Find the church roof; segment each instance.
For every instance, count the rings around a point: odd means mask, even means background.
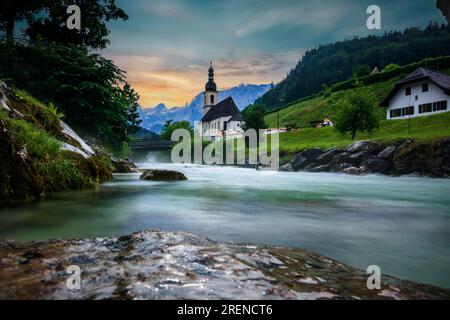
[[[228,97],[217,104],[211,107],[207,113],[202,117],[201,122],[207,122],[211,121],[220,117],[225,117],[230,116],[237,119],[242,119],[242,120],[234,120],[237,121],[243,121],[242,117],[242,116],[232,97]]]
[[[443,74],[431,69],[423,67],[420,67],[411,73],[401,80],[396,83],[393,89],[386,98],[382,101],[380,105],[384,107],[389,106],[389,102],[395,95],[402,86],[411,83],[424,80],[428,80],[432,82],[437,86],[444,90],[445,93],[450,94],[450,76]]]

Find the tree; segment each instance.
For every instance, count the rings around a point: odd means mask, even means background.
[[[351,133],[351,138],[353,141],[358,131],[372,133],[373,130],[379,127],[379,119],[375,109],[375,105],[374,100],[366,89],[358,83],[355,84],[355,89],[347,91],[344,97],[338,101],[337,105],[338,109],[335,121],[335,128],[344,135],[347,133]]]
[[[103,144],[115,150],[119,150],[128,139],[127,134],[133,132],[139,123],[137,108],[137,102],[138,96],[125,80],[123,71],[114,65],[112,61],[104,58],[97,54],[89,53],[88,49],[78,46],[74,46],[51,44],[44,46],[17,46],[10,47],[0,44],[0,78],[10,79],[13,85],[25,90],[46,104],[53,103],[65,116],[64,120],[80,132],[94,138]]]
[[[96,49],[105,48],[109,41],[107,38],[109,31],[106,25],[107,21],[121,19],[127,21],[128,17],[124,10],[116,6],[115,0],[46,0],[45,8],[47,15],[44,17],[28,17],[29,26],[26,30],[26,34],[33,40],[43,39],[49,42],[56,42],[60,44],[80,45]],[[81,30],[69,30],[66,26],[66,22],[68,15],[66,12],[68,6],[74,4],[79,5],[81,13]]]
[[[354,73],[357,77],[361,77],[370,74],[371,70],[369,66],[367,65],[359,65],[355,68]]]
[[[382,72],[391,71],[395,69],[399,68],[399,65],[397,64],[391,63],[389,64],[385,67],[383,68]]]
[[[172,133],[177,129],[185,129],[189,131],[192,137],[194,133],[193,127],[189,121],[172,122],[174,121],[172,120],[167,120],[165,123],[160,135],[161,138],[167,140],[171,140]]]
[[[26,19],[31,19],[32,15],[37,12],[41,10],[45,5],[44,1],[40,0],[35,0],[31,1],[27,0],[2,0],[1,8],[0,13],[0,29],[5,31],[6,35],[6,41],[8,45],[14,45],[14,38],[15,24],[17,20]]]
[[[251,129],[255,129],[258,134],[259,129],[264,129],[268,127],[265,121],[264,116],[265,113],[263,108],[255,105],[251,106],[250,106],[243,111],[243,116],[245,123],[244,130]]]

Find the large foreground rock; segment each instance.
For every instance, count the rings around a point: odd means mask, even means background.
[[[79,240],[54,240],[31,243],[0,242],[0,299],[450,299],[450,290],[401,280],[385,275],[381,277],[381,290],[368,290],[366,284],[368,275],[364,272],[317,254],[297,249],[269,246],[220,243],[186,233],[146,230],[128,236]],[[81,289],[71,291],[67,286],[67,267],[77,265],[81,272]]]
[[[141,176],[140,177],[141,180],[147,180],[168,181],[187,180],[187,178],[183,173],[176,171],[168,170],[164,170],[148,169],[150,170],[145,170]]]

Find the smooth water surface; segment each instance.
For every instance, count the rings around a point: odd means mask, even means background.
[[[311,250],[363,269],[370,265],[379,265],[382,272],[412,280],[450,287],[450,180],[409,177],[363,176],[317,173],[276,173],[229,167],[163,164],[143,162],[140,167],[174,169],[184,172],[190,180],[179,182],[151,182],[139,180],[139,174],[116,174],[114,181],[103,184],[95,190],[89,190],[57,194],[44,201],[0,210],[0,239],[28,240],[101,236],[126,234],[147,228],[187,231],[207,236],[212,239],[217,240],[285,245]]]

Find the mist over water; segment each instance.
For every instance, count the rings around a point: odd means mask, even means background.
[[[96,189],[56,194],[47,200],[0,210],[0,239],[32,240],[67,237],[91,237],[126,234],[147,228],[193,232],[216,240],[260,243],[291,246],[311,250],[365,270],[368,265],[379,265],[382,272],[411,280],[450,287],[450,180],[411,177],[355,176],[321,173],[279,173],[229,167],[167,164],[170,155],[166,152],[134,154],[133,160],[142,168],[174,169],[185,173],[189,180],[180,182],[161,182],[139,181],[139,174],[118,174],[113,181],[103,184]]]

